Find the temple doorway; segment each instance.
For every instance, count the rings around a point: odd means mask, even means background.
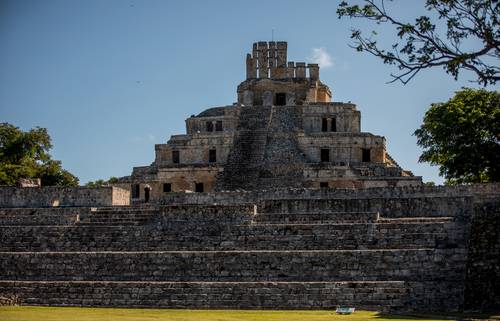
[[[150,195],[151,187],[148,185],[147,184],[144,188],[144,202],[147,203],[148,203],[150,199]]]

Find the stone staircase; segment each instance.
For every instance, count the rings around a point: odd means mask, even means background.
[[[335,224],[358,223],[376,223],[379,219],[379,212],[298,212],[296,213],[263,213],[255,215],[253,221],[254,224]]]
[[[262,202],[256,207],[249,205],[188,205],[153,207],[119,207],[95,209],[86,215],[77,224],[37,225],[0,226],[0,296],[18,295],[21,304],[42,305],[196,308],[310,308],[332,309],[339,305],[354,306],[359,309],[388,310],[456,310],[461,302],[467,254],[465,227],[444,208],[426,217],[426,207],[409,206],[410,212],[388,212],[387,206],[374,211],[365,199],[319,199],[279,199]],[[449,201],[449,208],[459,205]]]
[[[85,216],[79,220],[78,225],[118,225],[122,226],[131,225],[143,225],[151,223],[158,215],[158,209],[147,207],[117,207],[111,208],[95,208],[91,209],[90,214]]]
[[[240,116],[238,128],[238,133],[235,139],[223,172],[219,174],[216,181],[215,190],[249,190],[258,188],[260,172],[263,162],[266,148],[267,136],[271,107],[257,106],[252,107],[243,107]]]
[[[260,188],[277,188],[289,186],[294,187],[302,187],[304,165],[307,161],[305,156],[298,146],[297,134],[302,129],[302,110],[300,106],[273,106],[272,111],[267,139],[266,152],[264,156],[264,164],[260,173]]]
[[[252,190],[270,187],[302,187],[303,168],[306,161],[305,157],[298,147],[297,132],[301,130],[302,112],[300,106],[276,106],[268,107],[258,106],[256,107],[246,107],[242,109],[238,128],[239,132],[222,173],[218,175],[215,189],[219,191],[224,190]]]

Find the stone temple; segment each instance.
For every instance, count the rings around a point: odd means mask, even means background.
[[[420,178],[399,167],[386,151],[385,138],[361,131],[359,112],[353,104],[330,102],[333,93],[319,79],[319,67],[314,64],[286,62],[286,42],[258,42],[246,59],[247,77],[237,88],[238,102],[229,106],[211,108],[187,119],[187,134],[174,136],[165,144],[156,145],[156,158],[150,166],[134,168],[131,176],[121,178],[116,185],[101,188],[33,187],[0,186],[0,304],[131,307],[283,309],[333,309],[339,305],[369,310],[440,312],[500,309],[500,184],[482,184],[432,187],[423,185]]]
[[[228,190],[248,190],[293,187],[306,187],[355,188],[421,185],[421,177],[416,177],[409,171],[403,170],[387,152],[385,138],[361,131],[361,114],[352,103],[331,102],[332,92],[320,79],[319,65],[315,64],[287,62],[287,42],[259,42],[253,44],[252,54],[246,56],[246,79],[237,88],[238,102],[232,105],[210,108],[186,120],[186,135],[173,135],[166,144],[155,145],[156,159],[150,166],[134,168],[132,175],[121,180],[129,184],[134,184],[133,197],[143,201],[146,192],[154,200],[166,192],[206,192]],[[144,192],[145,186],[149,191]]]

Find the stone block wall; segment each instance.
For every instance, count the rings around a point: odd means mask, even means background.
[[[21,304],[32,305],[43,305],[125,307],[204,308],[253,309],[257,308],[272,309],[282,308],[291,309],[309,309],[313,307],[320,309],[334,309],[339,305],[353,305],[361,309],[386,311],[406,307],[408,287],[404,282],[310,282],[215,282],[146,282],[78,281],[45,281],[35,285],[31,282],[15,281],[0,281],[1,293],[21,293],[24,299]]]
[[[4,208],[15,207],[46,207],[69,206],[100,206],[129,205],[130,196],[127,190],[123,190],[117,187],[86,188],[84,187],[52,187],[30,188],[4,187],[0,187],[0,207]]]
[[[6,225],[7,226],[18,226],[41,225],[72,225],[79,221],[80,217],[83,217],[90,212],[90,208],[86,207],[68,208],[0,208],[0,226]],[[3,234],[4,237],[7,234]]]
[[[3,278],[8,280],[55,281],[76,281],[80,280],[97,281],[187,281],[191,282],[222,281],[254,282],[261,281],[277,282],[284,281],[292,282],[371,281],[435,281],[438,285],[444,278],[448,284],[455,284],[456,290],[463,287],[463,270],[456,267],[465,265],[465,249],[368,249],[364,250],[285,251],[281,250],[235,251],[161,251],[135,252],[31,252],[3,253],[0,265]]]
[[[336,131],[341,132],[360,133],[361,129],[361,116],[360,112],[356,110],[356,105],[348,103],[332,102],[330,103],[314,104],[302,106],[303,120],[303,129],[305,133],[309,133],[322,132],[322,119],[326,117],[334,118],[336,122]]]
[[[473,310],[482,309],[480,310],[500,311],[500,201],[497,194],[496,200],[480,203],[475,205],[474,213],[471,223],[471,233],[468,248],[467,276],[466,283],[465,308]]]

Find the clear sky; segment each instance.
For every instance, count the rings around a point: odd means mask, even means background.
[[[154,143],[166,143],[170,135],[185,133],[184,119],[209,107],[227,105],[236,101],[236,87],[245,77],[245,57],[253,42],[270,40],[274,29],[274,40],[287,41],[289,60],[311,62],[319,57],[324,65],[320,72],[321,80],[331,87],[334,101],[355,102],[362,114],[362,130],[387,137],[387,149],[400,165],[429,181],[442,182],[436,167],[417,162],[421,152],[412,133],[421,123],[423,115],[432,102],[446,101],[463,86],[478,87],[469,82],[473,75],[464,73],[457,82],[440,70],[422,72],[408,85],[386,83],[393,68],[366,54],[361,54],[348,47],[351,27],[366,26],[359,20],[338,19],[335,13],[339,1],[269,0],[240,1],[232,0],[186,0],[180,1],[156,0],[1,0],[0,5],[0,121],[9,122],[26,130],[35,126],[46,127],[53,140],[53,157],[62,161],[64,167],[79,177],[82,183],[101,178],[129,175],[133,166],[149,165],[154,159]],[[390,9],[397,15],[407,17],[423,12],[423,0],[413,1],[399,0]],[[395,36],[388,29],[381,29],[380,40],[389,43]]]

